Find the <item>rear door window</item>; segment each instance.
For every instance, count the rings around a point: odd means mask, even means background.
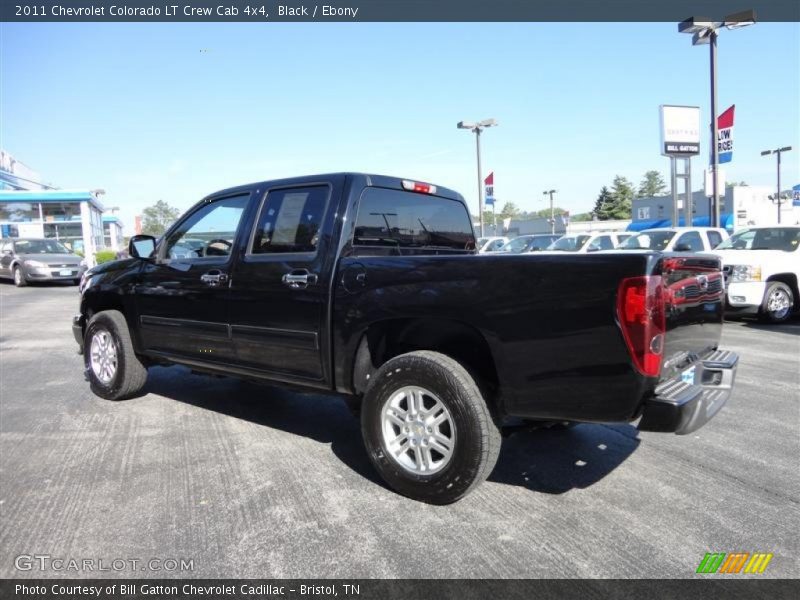
[[[714,248],[722,242],[722,237],[720,233],[716,231],[706,231],[707,235],[710,246],[710,248]]]
[[[365,189],[360,200],[353,239],[353,246],[373,246],[403,249],[408,248],[458,250],[472,250],[475,241],[470,218],[465,206],[459,201],[437,196],[373,187]]]
[[[676,242],[675,246],[676,248],[680,245],[684,244],[688,245],[691,251],[696,252],[705,250],[699,233],[695,231],[691,231],[683,234],[680,237]]]
[[[310,186],[269,191],[259,213],[257,226],[255,231],[251,248],[251,254],[290,253],[306,253],[315,252],[318,246],[320,231],[330,191],[329,186]]]

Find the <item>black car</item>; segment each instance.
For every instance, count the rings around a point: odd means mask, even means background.
[[[344,394],[359,413],[367,452],[377,470],[395,490],[419,500],[442,504],[460,499],[488,476],[498,458],[503,422],[511,416],[539,423],[640,421],[641,429],[688,433],[704,425],[725,403],[733,385],[738,356],[718,349],[722,325],[723,288],[715,283],[699,299],[685,292],[722,277],[717,257],[672,257],[655,252],[580,256],[475,254],[475,238],[467,205],[457,192],[425,183],[375,175],[344,173],[263,182],[225,190],[204,198],[177,221],[160,240],[136,235],[131,241],[129,258],[91,268],[83,282],[80,312],[72,322],[92,391],[108,400],[129,397],[143,389],[150,364],[183,364],[197,371]],[[204,241],[189,254],[174,255],[173,249],[189,239]]]

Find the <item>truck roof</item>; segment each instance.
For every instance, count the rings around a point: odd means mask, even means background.
[[[301,184],[305,185],[350,177],[356,184],[404,190],[403,182],[412,182],[423,183],[435,186],[435,195],[464,202],[463,196],[457,192],[448,188],[418,179],[354,172],[337,172],[331,173],[282,178],[251,183],[224,189],[208,195],[206,199],[257,188],[267,188]]]

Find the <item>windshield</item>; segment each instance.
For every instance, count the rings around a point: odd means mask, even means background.
[[[639,249],[664,250],[675,235],[675,231],[645,231],[627,239],[617,248],[622,249]]]
[[[510,241],[500,248],[500,252],[522,253],[526,249],[531,238],[525,237],[519,237]]]
[[[586,235],[580,235],[576,236],[564,236],[557,240],[548,247],[548,250],[552,250],[572,252],[580,251],[585,244],[590,238],[592,236]]]
[[[729,249],[760,250],[778,250],[786,252],[795,251],[800,243],[800,228],[789,228],[773,227],[775,228],[747,229],[738,232],[715,248],[719,250]]]
[[[15,248],[17,253],[22,254],[71,254],[70,250],[55,240],[20,240],[15,242]]]

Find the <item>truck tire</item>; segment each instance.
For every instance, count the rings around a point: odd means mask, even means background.
[[[13,268],[12,277],[13,275],[13,281],[16,287],[24,287],[28,285],[25,273],[22,266],[18,265]]]
[[[111,400],[118,400],[134,396],[143,389],[147,378],[147,370],[135,354],[127,323],[122,313],[115,310],[107,310],[95,314],[88,323],[84,338],[84,358],[85,370],[92,391],[100,397]]]
[[[785,283],[776,281],[769,284],[767,287],[761,309],[761,315],[764,320],[771,323],[781,323],[787,321],[792,313],[794,302],[794,298],[791,288]]]
[[[361,413],[362,431],[368,455],[377,470],[390,487],[408,497],[431,504],[449,504],[462,498],[487,477],[495,466],[501,445],[501,434],[475,381],[462,365],[448,356],[430,351],[417,351],[395,357],[381,366],[373,376],[364,396]]]

